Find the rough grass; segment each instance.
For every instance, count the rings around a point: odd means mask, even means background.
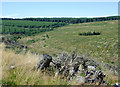
[[[118,46],[118,21],[114,20],[116,21],[110,21],[96,22],[77,24],[72,24],[62,27],[58,28],[55,30],[50,32],[46,32],[42,34],[35,36],[27,37],[19,40],[20,43],[24,43],[24,44],[28,45],[28,46],[32,52],[43,53],[47,53],[53,55],[57,53],[62,53],[60,52],[65,51],[69,53],[73,52],[76,48],[79,55],[84,55],[93,57],[97,59],[97,60],[102,62],[102,61],[106,63],[117,64],[118,56],[117,52]],[[81,32],[94,32],[92,31],[101,32],[101,35],[91,36],[79,36],[78,33]],[[28,39],[29,40],[35,40],[35,42],[30,44],[27,44]],[[49,36],[49,38],[46,37],[46,34],[50,35]]]
[[[84,55],[90,58],[95,58],[93,59],[100,62],[100,63],[104,62],[105,63],[117,65],[118,63],[118,21],[105,21],[101,22],[95,22],[79,24],[70,24],[70,25],[58,28],[56,30],[48,32],[43,33],[39,35],[26,37],[18,40],[20,41],[18,42],[25,44],[29,47],[31,52],[34,52],[42,54],[45,53],[52,55],[54,55],[62,52],[63,51],[70,53],[77,49],[77,54],[84,56],[82,55]],[[39,57],[31,54],[32,53],[27,53],[27,55],[22,54],[15,54],[9,50],[7,51],[2,51],[3,56],[2,54],[3,59],[2,63],[3,75],[2,73],[3,79],[3,83],[13,84],[20,85],[29,84],[34,85],[32,84],[39,85],[53,85],[51,84],[58,85],[66,85],[67,83],[63,80],[57,78],[51,77],[45,74],[44,76],[41,72],[33,71],[31,71],[31,69],[35,64],[38,58]],[[109,72],[105,71],[107,75],[106,80],[108,82],[111,84],[113,84],[117,82],[118,81],[118,77],[113,75]],[[91,31],[101,32],[101,35],[95,36],[79,36],[78,33],[81,32],[93,32]],[[10,66],[10,65],[14,65],[18,66],[18,67],[12,70],[8,70]],[[49,36],[49,38],[46,37],[46,34],[50,35]],[[30,43],[27,42],[35,40],[34,41],[34,43],[30,42]]]
[[[41,71],[36,71],[32,70],[35,65],[37,62],[39,58],[39,56],[31,54],[32,53],[27,53],[26,55],[22,54],[16,54],[10,50],[5,51],[3,48],[2,53],[2,84],[5,85],[67,85],[66,81],[58,78],[56,77],[50,76],[46,73],[42,73]],[[10,65],[11,66],[13,65],[17,67],[13,69],[10,69]]]
[[[32,53],[27,53],[25,56],[23,53],[19,54],[15,54],[13,51],[9,50],[5,50],[3,46],[2,53],[2,84],[5,85],[80,85],[83,83],[78,83],[74,80],[69,84],[66,79],[60,79],[58,75],[58,77],[50,76],[47,72],[43,73],[40,71],[38,71],[32,70],[34,66],[37,62],[38,61],[40,56],[31,54]],[[112,74],[108,72],[104,72],[107,76],[106,75],[105,81],[111,84],[112,85],[117,82],[118,82],[118,77],[113,75]],[[13,69],[11,69],[9,68],[13,65],[17,67]],[[91,84],[86,84],[89,85]]]

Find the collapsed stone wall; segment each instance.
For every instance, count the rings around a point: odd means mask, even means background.
[[[65,78],[69,81],[67,82],[72,82],[72,80],[76,81],[80,83],[82,82],[83,84],[86,83],[98,83],[98,85],[105,84],[109,84],[104,81],[105,74],[102,72],[104,71],[102,71],[97,68],[99,65],[95,62],[93,60],[85,59],[87,58],[77,56],[75,52],[74,52],[70,55],[68,55],[64,53],[60,54],[57,58],[51,57],[51,56],[47,54],[43,54],[40,59],[40,60],[36,65],[35,67],[38,71],[38,69],[43,70],[44,70],[50,67],[54,69],[55,71],[53,71],[54,73],[55,78],[57,76],[62,76],[60,77]],[[59,72],[55,72],[56,70]]]

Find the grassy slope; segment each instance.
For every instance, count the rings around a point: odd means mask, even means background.
[[[34,55],[28,52],[26,55],[24,53],[18,54],[16,54],[10,50],[6,50],[4,49],[4,45],[2,44],[2,72],[2,83],[5,85],[68,85],[70,84],[66,82],[66,79],[61,79],[58,77],[49,76],[47,73],[41,73],[41,71],[36,71],[32,70],[34,66],[35,64],[36,66],[37,60],[38,62],[40,56],[38,55]],[[103,73],[107,73],[107,76],[105,77],[105,81],[108,82],[113,85],[113,84],[117,82],[118,77],[111,74],[109,74],[106,72]],[[81,85],[80,83],[76,83],[73,79],[73,83],[72,81],[71,85]],[[11,66],[13,65],[17,67],[14,69],[10,69],[10,65]],[[1,47],[0,49],[1,51]]]
[[[105,21],[101,22],[95,22],[79,24],[70,24],[70,25],[58,28],[56,30],[49,32],[45,32],[44,34],[36,35],[38,36],[33,36],[21,39],[20,42],[21,43],[27,44],[31,49],[29,49],[33,52],[42,53],[47,53],[51,55],[58,53],[62,53],[60,52],[65,51],[69,53],[70,53],[76,49],[77,49],[77,53],[80,55],[84,55],[88,56],[93,57],[100,61],[104,61],[106,63],[110,63],[117,64],[117,49],[118,43],[117,45],[118,39],[118,21]],[[101,32],[101,35],[95,36],[79,36],[78,33],[81,32],[88,32],[91,31]],[[29,40],[35,40],[35,43],[30,43],[26,42]],[[49,38],[43,37],[47,35],[46,34],[50,35],[49,36]]]
[[[25,56],[24,53],[18,54],[16,54],[10,50],[5,50],[4,48],[4,44],[2,44],[2,48],[3,46],[2,51],[2,81],[3,85],[65,85],[68,83],[64,80],[60,79],[56,77],[50,76],[46,73],[41,73],[41,71],[38,71],[32,70],[35,65],[36,65],[39,60],[39,57],[41,56],[35,55],[34,55],[28,52]],[[11,66],[15,66],[17,68],[13,69],[10,69]],[[1,51],[1,47],[0,49]]]
[[[109,61],[113,61],[117,63],[117,52],[118,32],[118,25],[117,27],[118,22],[116,21],[108,21],[104,22],[98,22],[79,24],[71,24],[67,26],[61,27],[55,30],[50,32],[46,32],[36,36],[32,36],[23,38],[18,41],[21,43],[27,44],[31,51],[41,53],[39,54],[46,53],[47,53],[51,55],[58,53],[60,53],[63,51],[70,53],[77,48],[77,51],[79,55],[86,55],[86,56],[94,58],[100,61],[103,61],[107,63],[112,63]],[[41,72],[31,71],[31,70],[38,60],[39,56],[36,56],[30,53],[27,53],[25,56],[24,53],[18,54],[14,54],[16,53],[9,51],[11,50],[6,51],[5,52],[3,48],[2,55],[2,59],[3,57],[2,64],[2,72],[3,82],[6,82],[10,84],[22,85],[29,84],[34,85],[32,84],[39,85],[63,85],[68,84],[63,80],[61,80],[57,78],[51,77],[50,77],[47,75],[41,74]],[[94,31],[101,32],[102,35],[96,36],[79,36],[78,33],[81,32]],[[106,71],[104,72],[107,73],[106,81],[112,84],[116,83],[118,78],[117,76],[112,75]],[[17,66],[17,68],[12,70],[8,70],[11,64]],[[35,43],[28,41],[29,40],[35,40]],[[49,38],[45,37],[46,35],[47,33],[49,36]],[[41,43],[44,46],[43,48],[41,45]]]

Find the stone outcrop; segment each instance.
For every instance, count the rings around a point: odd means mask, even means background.
[[[103,84],[105,84],[104,77],[105,77],[104,73],[100,70],[97,70],[96,67],[100,66],[92,60],[87,59],[82,57],[77,56],[75,52],[74,51],[72,55],[68,55],[63,52],[63,53],[58,56],[57,58],[53,58],[50,56],[46,54],[43,54],[41,57],[39,62],[37,63],[36,68],[37,69],[38,69],[42,70],[48,68],[46,67],[50,67],[54,68],[55,71],[53,71],[55,74],[55,76],[62,76],[62,78],[67,78],[70,83],[71,81],[72,83],[73,79],[76,79],[73,81],[76,81],[80,83],[98,83],[98,85]],[[57,71],[59,72],[56,72]]]
[[[43,54],[40,59],[41,60],[37,63],[36,68],[38,69],[42,69],[40,70],[45,69],[48,67],[49,67],[51,60],[52,62],[52,57],[46,54]]]

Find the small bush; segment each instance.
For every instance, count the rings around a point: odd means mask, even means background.
[[[41,39],[42,41],[46,39]]]
[[[45,45],[42,47],[46,47],[48,45]]]
[[[35,43],[35,40],[29,40],[28,39],[27,44]]]
[[[83,32],[78,34],[81,35],[86,36],[93,35],[100,35],[102,33],[98,32],[94,32],[96,31],[92,32]]]
[[[46,37],[49,38],[49,36],[50,35],[46,34]]]

